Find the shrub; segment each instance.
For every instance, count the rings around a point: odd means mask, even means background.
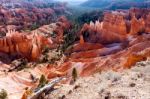
[[[38,88],[42,88],[43,87],[48,83],[48,81],[44,75],[41,75],[39,82]]]
[[[6,90],[2,89],[0,92],[0,99],[8,99],[8,95]]]
[[[72,74],[72,78],[75,83],[76,80],[78,75],[77,72],[76,68],[73,68]]]

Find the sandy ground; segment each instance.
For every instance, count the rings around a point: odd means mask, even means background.
[[[53,91],[53,92],[46,96],[49,99],[150,99],[150,60],[148,60],[146,61],[137,63],[136,66],[131,69],[127,70],[124,71],[120,73],[111,71],[99,73],[89,76],[91,77],[80,78],[72,85],[66,85],[68,84],[63,85],[59,88]]]

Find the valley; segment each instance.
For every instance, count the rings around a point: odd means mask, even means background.
[[[131,1],[129,0],[121,2],[129,2],[123,4],[124,6],[117,0],[111,0],[111,5],[109,0],[105,1],[101,0],[101,5],[95,6],[94,3],[99,2],[99,0],[95,1],[88,0],[76,5],[70,5],[69,3],[52,0],[42,1],[44,0],[11,0],[5,1],[1,0],[0,11],[0,91],[0,99],[100,99],[135,99],[133,98],[142,99],[149,99],[150,93],[148,89],[150,85],[149,70],[150,44],[150,16],[149,1],[145,0],[143,1],[137,0]],[[88,4],[92,1],[91,6],[87,7],[83,6]],[[130,5],[126,6],[125,4],[130,4]]]

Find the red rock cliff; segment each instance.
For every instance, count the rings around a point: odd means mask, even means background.
[[[140,61],[145,60],[149,57],[150,57],[150,35],[148,31],[149,27],[147,22],[150,11],[146,12],[149,10],[145,9],[137,9],[139,10],[135,10],[141,18],[137,18],[136,13],[132,12],[133,16],[132,18],[128,11],[126,13],[123,11],[116,12],[112,12],[105,14],[104,19],[105,20],[101,22],[97,21],[95,23],[91,22],[90,24],[85,24],[81,30],[79,34],[80,39],[81,38],[79,43],[77,42],[73,45],[71,49],[67,50],[70,54],[67,58],[64,63],[61,64],[56,66],[54,65],[49,65],[46,67],[37,67],[33,69],[29,72],[23,71],[15,73],[11,73],[5,78],[0,79],[0,83],[3,83],[0,85],[13,84],[14,88],[15,89],[10,88],[9,86],[5,86],[5,90],[6,88],[12,96],[20,96],[23,92],[23,88],[27,87],[35,87],[36,85],[31,78],[31,74],[30,73],[38,75],[43,74],[49,79],[62,76],[69,78],[71,78],[73,69],[76,68],[78,76],[87,76],[97,72],[108,70],[120,71],[126,69],[126,68],[130,68]],[[146,10],[145,14],[140,14],[141,10],[144,11]],[[18,91],[18,89],[20,93],[17,94],[13,91]],[[16,83],[21,85],[20,87],[16,86]],[[143,23],[142,26],[138,24]],[[61,28],[63,28],[64,25],[63,24]],[[107,24],[108,26],[110,28],[107,28]],[[110,16],[114,16],[115,17],[110,17]]]

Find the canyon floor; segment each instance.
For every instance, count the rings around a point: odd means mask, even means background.
[[[18,0],[0,0],[1,5],[0,6],[0,99],[150,99],[150,9],[137,7],[138,8],[131,8],[111,10],[105,9],[91,9],[87,10],[87,8],[77,9],[73,7],[69,7],[67,3],[55,2],[52,0],[39,0],[21,0],[19,3]],[[146,5],[145,2],[139,6]]]
[[[133,68],[119,72],[110,71],[98,73],[90,76],[91,77],[78,78],[76,82],[72,85],[63,84],[61,87],[55,90],[47,96],[48,98],[46,99],[150,99],[150,71],[149,73],[150,67],[150,59],[149,59],[146,61],[140,62],[136,64]]]

